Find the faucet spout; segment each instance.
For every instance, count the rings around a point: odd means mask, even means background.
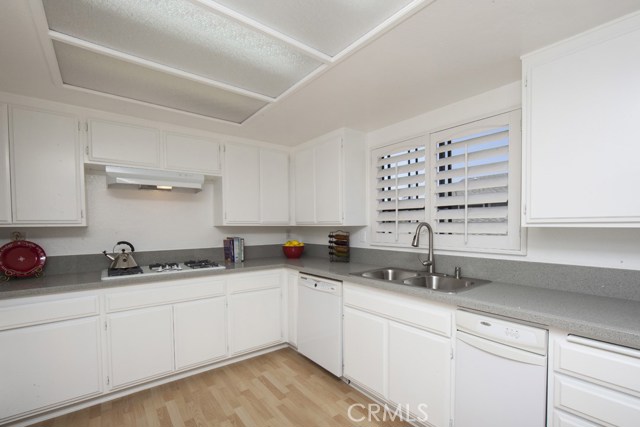
[[[426,261],[422,261],[423,265],[427,267],[428,273],[433,274],[435,271],[435,264],[433,252],[433,230],[431,226],[426,222],[420,222],[417,227],[411,245],[413,247],[419,247],[419,236],[422,229],[426,227],[428,232],[428,257]]]

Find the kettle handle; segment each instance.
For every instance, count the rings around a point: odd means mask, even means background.
[[[131,252],[135,252],[134,246],[129,242],[125,241],[118,241],[115,246],[122,245],[126,245],[130,247]]]

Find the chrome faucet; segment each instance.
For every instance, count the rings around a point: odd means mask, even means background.
[[[429,240],[428,245],[428,258],[424,261],[420,260],[425,267],[427,267],[428,274],[435,274],[435,263],[433,251],[433,231],[431,226],[426,222],[420,222],[416,229],[411,245],[413,247],[419,247],[419,236],[422,228],[426,227],[428,231],[428,236]]]

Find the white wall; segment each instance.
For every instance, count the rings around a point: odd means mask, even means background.
[[[464,252],[438,251],[436,246],[436,253],[469,256],[553,263],[640,270],[640,229],[547,228],[528,228],[527,255],[472,254]],[[380,146],[403,140],[419,134],[429,133],[505,111],[521,105],[521,92],[520,81],[513,83],[441,108],[420,115],[381,129],[368,133],[369,147]],[[294,237],[306,242],[327,245],[327,235],[330,229],[315,229],[308,228],[293,230]],[[368,227],[358,229],[349,229],[352,233],[351,245],[356,247],[390,249],[394,248],[372,245],[368,243]],[[414,252],[411,247],[396,249],[397,250]]]
[[[201,193],[189,193],[107,188],[104,172],[86,171],[87,217],[88,227],[39,228],[13,227],[0,229],[0,245],[8,242],[11,230],[25,232],[28,240],[38,243],[49,256],[89,254],[99,253],[106,249],[110,253],[116,241],[123,240],[131,242],[137,251],[222,247],[222,240],[229,235],[243,236],[247,245],[275,244],[284,242],[286,233],[282,228],[254,227],[213,227],[213,184],[207,181]]]

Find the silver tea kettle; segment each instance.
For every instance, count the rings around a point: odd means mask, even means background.
[[[132,255],[134,248],[132,244],[126,241],[119,241],[113,248],[113,252],[114,256],[107,254],[106,250],[102,252],[106,257],[112,261],[109,267],[111,269],[122,269],[136,267],[138,266]],[[126,252],[126,249],[121,249],[121,253],[115,253],[115,248],[120,245],[126,245],[130,248],[130,252]]]

